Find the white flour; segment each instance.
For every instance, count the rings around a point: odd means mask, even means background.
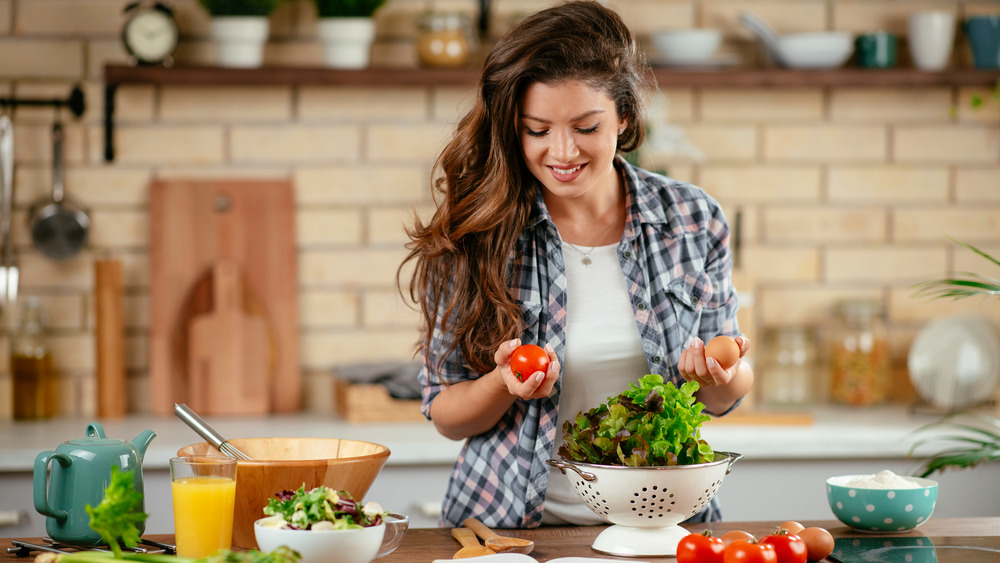
[[[899,476],[889,470],[883,470],[876,474],[870,475],[860,475],[844,483],[845,486],[858,488],[875,489],[913,489],[922,487],[923,486],[905,477]]]

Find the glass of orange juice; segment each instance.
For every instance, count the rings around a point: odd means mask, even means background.
[[[236,483],[237,463],[235,458],[216,456],[184,456],[170,459],[170,464],[175,532],[176,551],[178,556],[189,558],[200,558],[216,554],[219,550],[231,548]]]

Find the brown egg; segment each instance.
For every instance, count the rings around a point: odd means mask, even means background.
[[[806,527],[804,525],[796,521],[786,521],[781,523],[778,527],[781,529],[787,530],[789,534],[796,535]]]
[[[714,338],[705,345],[705,351],[706,357],[711,357],[717,360],[723,369],[727,369],[736,363],[740,355],[740,347],[732,337],[720,335]]]
[[[809,527],[802,530],[797,534],[806,544],[808,554],[806,558],[810,561],[821,561],[831,554],[835,546],[835,542],[831,533],[824,528],[816,527]]]
[[[751,533],[741,530],[732,530],[723,534],[721,538],[727,546],[736,541],[752,541],[750,540],[756,541],[756,538]]]

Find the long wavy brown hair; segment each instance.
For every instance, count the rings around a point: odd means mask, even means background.
[[[524,164],[518,133],[518,105],[525,90],[534,83],[552,84],[575,79],[607,93],[615,102],[618,115],[627,119],[626,129],[619,137],[618,149],[626,153],[638,147],[644,138],[645,124],[642,96],[653,83],[646,62],[631,32],[615,12],[595,1],[567,2],[526,17],[499,40],[485,60],[474,106],[460,121],[453,135],[433,165],[432,182],[436,211],[426,224],[416,217],[414,225],[407,229],[409,251],[397,274],[397,282],[407,262],[414,262],[413,276],[409,284],[409,296],[423,312],[423,328],[419,347],[425,351],[436,329],[452,335],[440,360],[459,350],[469,368],[481,373],[494,368],[494,352],[502,342],[522,334],[521,311],[509,292],[510,265],[516,242],[533,211],[540,186]]]

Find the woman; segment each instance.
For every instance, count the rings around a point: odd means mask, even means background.
[[[753,383],[750,365],[741,361],[726,370],[704,355],[704,341],[718,334],[738,335],[727,225],[719,205],[698,188],[630,166],[618,153],[638,148],[645,132],[641,95],[653,84],[634,38],[616,13],[594,1],[564,3],[526,18],[497,42],[485,61],[474,108],[463,118],[435,165],[436,212],[428,222],[415,221],[407,259],[415,268],[408,290],[423,312],[422,357],[423,412],[446,438],[467,440],[450,479],[441,524],[454,526],[473,516],[494,527],[527,528],[543,524],[586,524],[602,522],[577,499],[566,478],[552,474],[547,462],[561,443],[562,422],[615,396],[646,373],[658,373],[678,384],[694,379],[702,386],[696,395],[710,414],[723,414],[735,406]],[[511,353],[522,343],[544,344],[551,365],[521,382],[510,370]],[[700,519],[718,519],[712,506]],[[741,359],[750,347],[740,336]]]

